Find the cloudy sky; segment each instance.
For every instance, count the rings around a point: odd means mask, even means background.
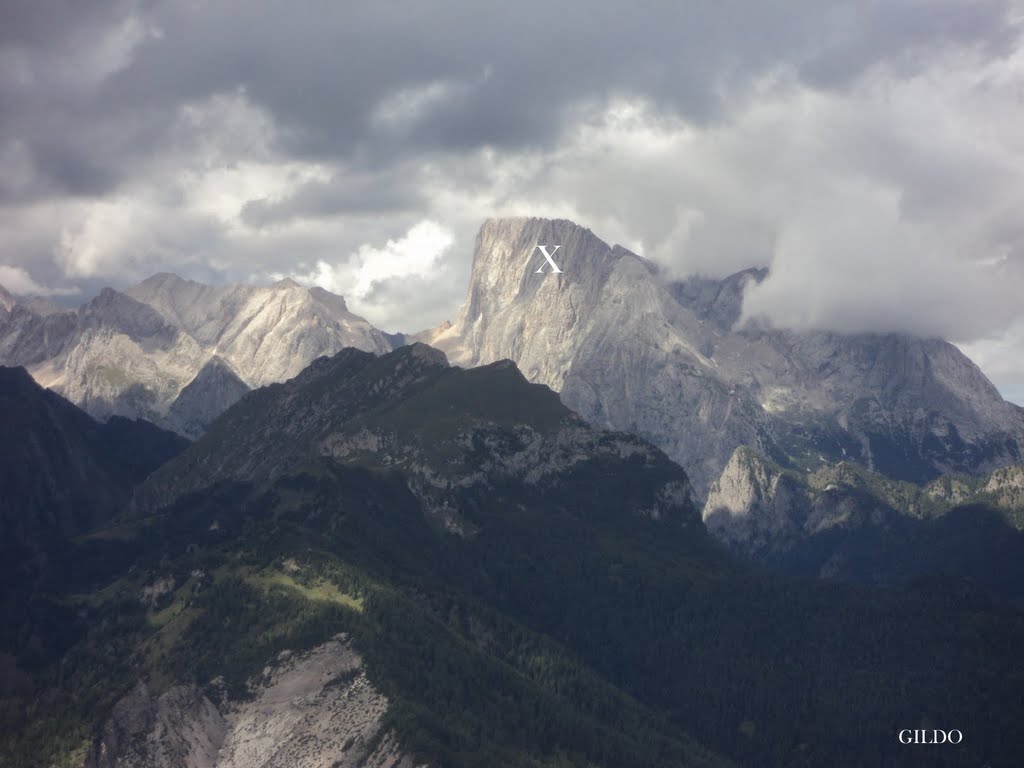
[[[752,265],[771,265],[772,277],[747,297],[746,311],[786,327],[935,334],[954,340],[977,360],[1010,399],[1024,399],[1024,0],[737,0],[504,2],[310,0],[302,3],[226,0],[0,0],[0,283],[15,292],[88,297],[104,284],[123,286],[163,270],[206,281],[266,281],[285,274],[345,294],[353,308],[388,330],[417,330],[453,316],[465,292],[475,231],[484,217],[511,214],[568,217],[663,264],[671,274],[724,274]]]

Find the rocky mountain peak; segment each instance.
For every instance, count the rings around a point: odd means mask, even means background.
[[[445,351],[455,365],[477,365],[510,358],[530,381],[547,385],[560,393],[564,402],[595,425],[630,431],[652,440],[684,466],[702,495],[738,443],[763,446],[763,415],[749,393],[716,382],[713,363],[706,353],[714,348],[712,331],[703,328],[692,312],[673,299],[655,265],[619,246],[611,246],[572,222],[537,219],[502,219],[485,223],[478,237],[469,294],[455,323],[422,337]],[[555,274],[537,245],[560,245],[557,251],[548,250],[561,271]]]
[[[593,313],[606,309],[616,313],[648,310],[659,301],[653,290],[656,269],[649,262],[619,246],[610,246],[587,229],[569,221],[532,218],[488,219],[478,233],[469,290],[456,322],[420,337],[443,350],[455,365],[473,365],[511,358],[531,381],[562,390],[578,344],[593,321]],[[539,247],[544,246],[554,268]]]
[[[786,546],[799,532],[797,501],[801,496],[799,485],[795,479],[745,446],[741,446],[734,452],[719,478],[711,486],[703,512],[703,518],[708,531],[717,538],[745,554],[758,554]]]
[[[285,380],[296,375],[318,356],[333,354],[346,347],[356,347],[374,352],[391,350],[391,344],[385,335],[364,319],[350,312],[343,298],[320,288],[306,289],[288,277],[269,286],[237,285],[211,286],[166,275],[156,275],[128,291],[136,299],[152,307],[172,323],[186,332],[201,346],[225,359],[249,386],[254,387]]]
[[[619,247],[611,247],[587,229],[570,221],[538,218],[501,218],[484,221],[476,241],[468,297],[460,315],[460,323],[465,327],[482,319],[492,320],[516,304],[522,305],[535,300],[552,302],[559,294],[574,293],[593,300],[616,263],[624,257],[641,258]],[[538,246],[544,246],[560,271],[556,273]]]
[[[240,285],[213,286],[161,272],[122,292],[108,287],[77,310],[59,311],[40,303],[17,303],[10,313],[0,307],[0,364],[24,365],[35,378],[103,420],[117,414],[157,422],[193,437],[248,389],[291,379],[317,358],[351,346],[379,353],[391,350],[395,342],[364,319],[350,312],[343,298],[320,288],[306,289],[290,278],[268,286]]]
[[[176,331],[156,310],[126,294],[106,286],[98,296],[83,306],[78,312],[83,326],[91,328],[112,327],[134,339],[153,338],[161,338],[168,341],[174,338]]]

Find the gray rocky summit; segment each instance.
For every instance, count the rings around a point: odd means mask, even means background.
[[[101,420],[116,415],[148,419],[191,437],[199,435],[213,419],[249,389],[292,378],[318,357],[351,347],[382,353],[393,346],[387,337],[364,319],[348,311],[343,298],[318,288],[305,289],[289,279],[266,287],[243,285],[210,286],[162,273],[122,292],[108,288],[77,310],[55,311],[37,303],[12,304],[10,312],[0,312],[0,364],[25,366],[39,383],[55,390]]]
[[[513,359],[528,378],[559,391],[565,403],[595,424],[639,434],[655,443],[686,468],[698,493],[704,497],[739,445],[748,446],[782,464],[807,469],[847,458],[897,478],[924,482],[946,471],[980,472],[1020,460],[1024,423],[1020,410],[1005,402],[979,369],[950,343],[895,334],[846,334],[737,327],[746,286],[765,277],[765,269],[751,269],[723,279],[697,278],[671,283],[651,262],[619,246],[609,246],[586,229],[564,220],[518,218],[486,221],[478,234],[468,295],[456,320],[418,337],[444,350],[453,364],[474,366],[505,358]],[[555,255],[561,274],[548,267],[537,245],[560,246]]]
[[[350,312],[343,298],[319,288],[306,289],[288,278],[266,287],[242,285],[210,286],[161,273],[126,291],[128,295],[154,309],[170,324],[183,330],[202,348],[216,352],[251,388],[286,380],[296,375],[317,357],[334,353],[345,347],[354,347],[377,353],[388,351],[391,346],[384,334],[364,319]]]

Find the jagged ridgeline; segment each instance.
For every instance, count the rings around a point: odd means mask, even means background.
[[[388,336],[348,310],[343,298],[319,288],[305,289],[288,279],[263,288],[245,285],[210,286],[160,273],[122,292],[107,288],[80,309],[63,311],[34,302],[10,302],[9,311],[0,315],[0,364],[25,366],[39,382],[66,397],[97,418],[105,419],[113,415],[144,418],[191,438],[197,437],[219,415],[249,389],[293,377],[316,358],[352,346],[379,353],[393,348]]]
[[[811,470],[848,459],[895,479],[924,484],[948,472],[983,473],[1022,460],[1024,412],[1004,400],[976,366],[948,342],[893,334],[798,333],[738,325],[745,288],[767,277],[766,270],[752,268],[722,279],[694,277],[673,283],[647,260],[567,220],[491,219],[480,228],[466,300],[452,324],[410,336],[443,349],[455,365],[474,366],[511,358],[529,379],[558,391],[564,402],[594,425],[633,432],[653,442],[687,470],[698,496],[704,498],[738,446],[746,446],[789,469]],[[109,289],[76,311],[61,311],[40,301],[0,300],[0,364],[25,366],[35,378],[102,420],[112,414],[145,418],[194,439],[247,389],[292,378],[317,357],[353,347],[380,354],[407,340],[403,334],[386,334],[351,312],[342,297],[285,280],[266,287],[240,285],[213,287],[162,273],[122,292]],[[545,263],[537,245],[555,246],[561,272],[535,271]]]
[[[741,567],[712,540],[701,523],[685,471],[638,437],[595,429],[507,361],[466,370],[449,367],[437,350],[414,344],[381,356],[350,349],[315,363],[294,379],[243,395],[196,443],[148,477],[120,521],[70,542],[63,582],[35,595],[38,611],[22,618],[2,657],[15,681],[3,691],[3,755],[7,765],[401,765],[468,766],[895,765],[1011,765],[1024,750],[1019,649],[1024,638],[1024,614],[961,581],[939,579],[887,590],[775,578]],[[957,728],[966,736],[959,746],[911,754],[896,738],[900,728]],[[38,647],[41,636],[61,638],[59,647]]]

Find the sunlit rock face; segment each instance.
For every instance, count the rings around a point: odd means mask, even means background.
[[[212,420],[249,389],[292,378],[316,358],[351,346],[377,353],[392,349],[388,338],[364,319],[349,312],[343,298],[318,288],[306,289],[288,279],[267,287],[240,285],[212,287],[162,273],[122,293],[109,288],[77,310],[53,312],[32,304],[14,304],[0,315],[0,363],[25,366],[40,383],[55,390],[101,420],[116,415],[148,419],[193,438],[202,433]]]
[[[941,340],[886,334],[797,333],[760,327],[737,327],[745,288],[767,276],[765,269],[750,269],[723,279],[696,278],[670,283],[651,262],[619,246],[609,246],[586,229],[564,220],[516,218],[485,221],[478,235],[468,296],[455,320],[417,337],[444,350],[453,364],[471,366],[512,358],[529,379],[555,388],[569,406],[595,424],[635,432],[658,445],[686,468],[698,493],[704,497],[739,445],[749,446],[783,464],[807,469],[847,458],[897,478],[924,482],[946,471],[984,471],[1019,460],[1024,437],[1024,419],[1018,409],[1004,401],[978,368],[953,346]],[[551,254],[558,272],[544,258],[541,245]]]

